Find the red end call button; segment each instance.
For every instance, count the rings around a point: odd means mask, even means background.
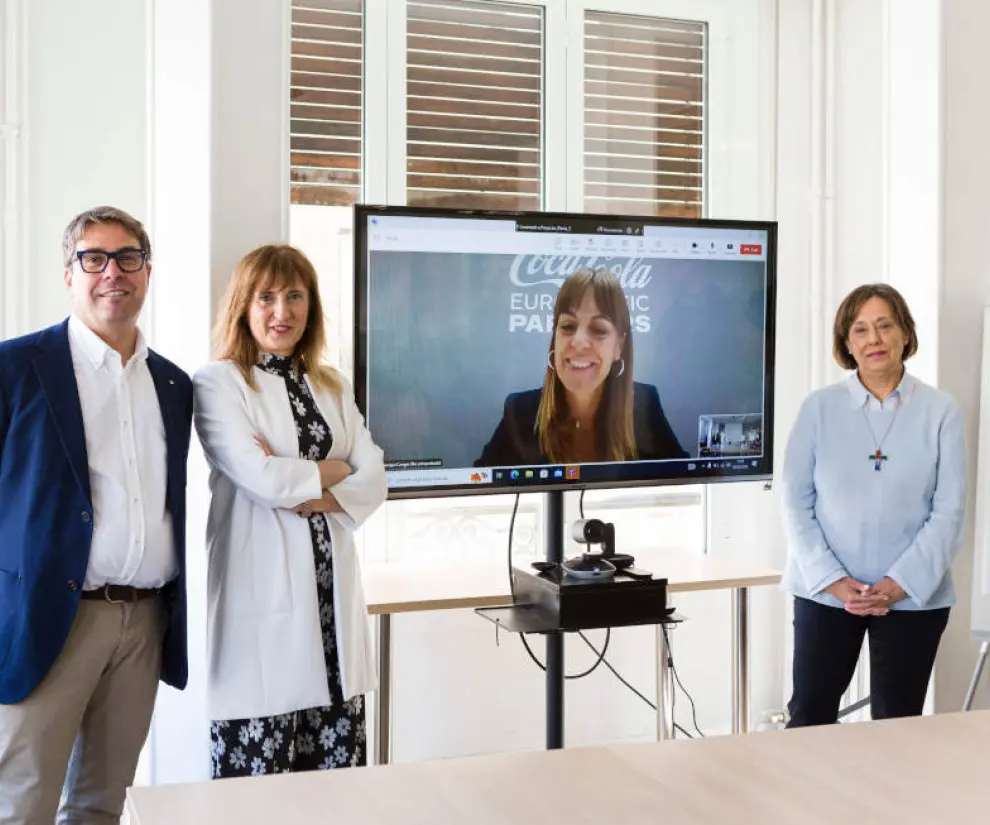
[[[740,255],[762,255],[762,244],[740,244]]]

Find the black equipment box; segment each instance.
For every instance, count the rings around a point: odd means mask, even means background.
[[[561,630],[576,630],[662,623],[668,620],[674,609],[667,606],[667,578],[636,579],[617,572],[613,578],[599,579],[580,579],[565,575],[559,565],[546,572],[533,572],[513,567],[512,574],[514,605],[518,607],[532,606],[550,624]]]

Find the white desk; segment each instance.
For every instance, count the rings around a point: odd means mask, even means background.
[[[654,744],[514,753],[367,768],[129,789],[124,821],[128,825],[263,825],[301,825],[329,821],[351,825],[433,825],[467,822],[477,825],[641,825],[658,821],[668,825],[830,825],[840,822],[921,825],[987,822],[990,814],[986,775],[990,761],[990,711],[976,712]]]
[[[377,695],[374,750],[376,765],[388,764],[390,751],[391,665],[391,616],[398,613],[499,606],[511,603],[507,568],[504,562],[465,563],[439,566],[401,564],[373,565],[366,568],[363,577],[369,612],[377,617],[378,652],[380,685]],[[748,730],[749,708],[748,671],[748,587],[777,584],[781,577],[780,572],[759,566],[678,551],[638,551],[635,564],[668,579],[668,592],[672,594],[694,591],[732,590],[732,730],[736,733]],[[657,631],[658,653],[658,738],[668,737],[672,722],[665,714],[663,698],[670,689],[663,634]]]

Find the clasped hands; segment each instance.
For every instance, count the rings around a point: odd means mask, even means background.
[[[316,513],[340,512],[340,506],[329,488],[346,478],[352,473],[352,468],[346,461],[325,459],[320,463],[325,465],[323,473],[324,480],[329,480],[320,498],[310,500],[289,509],[305,519]],[[267,441],[261,435],[255,435],[253,439],[266,457],[273,457],[274,453]]]
[[[907,596],[902,587],[893,579],[886,577],[872,585],[861,582],[849,576],[845,576],[824,589],[827,592],[842,602],[846,611],[858,616],[882,616],[889,613],[891,605]]]

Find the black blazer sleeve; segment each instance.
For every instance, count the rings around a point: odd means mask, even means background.
[[[537,389],[508,395],[504,406],[503,416],[474,466],[482,467],[548,463],[540,451],[535,426],[541,390]],[[656,386],[635,382],[633,403],[634,431],[639,459],[656,460],[685,458],[689,455],[681,446],[664,413]]]
[[[541,390],[537,389],[523,392],[510,394],[505,401],[502,418],[490,439],[483,449],[481,455],[473,464],[478,467],[503,466],[546,463],[540,452],[535,426]]]
[[[663,411],[658,392],[655,386],[648,384],[634,383],[634,426],[637,451],[641,460],[656,460],[682,458],[688,457],[688,453],[682,448]]]

